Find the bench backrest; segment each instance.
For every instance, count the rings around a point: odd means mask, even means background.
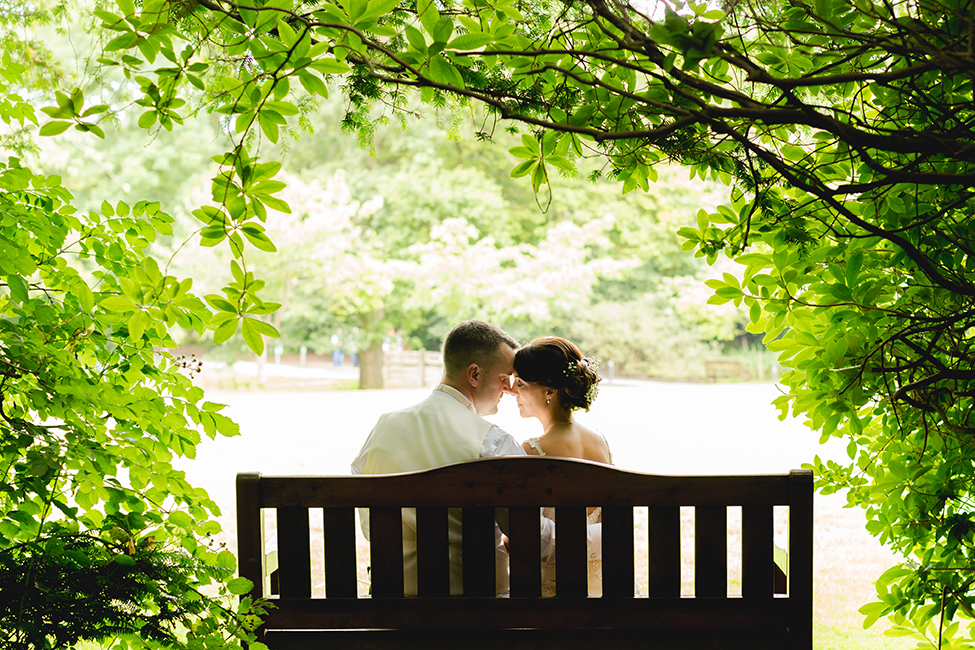
[[[472,461],[415,473],[374,476],[284,477],[239,474],[237,478],[239,574],[255,582],[253,596],[266,598],[262,509],[276,509],[280,596],[267,621],[267,629],[543,628],[548,629],[618,628],[644,629],[777,630],[778,647],[812,648],[812,475],[807,471],[761,476],[665,476],[641,474],[590,462],[532,457]],[[556,597],[540,599],[539,506],[556,507]],[[603,546],[603,598],[587,598],[586,507],[602,506]],[[511,598],[494,598],[494,508],[509,509]],[[788,596],[775,596],[773,588],[773,506],[789,507]],[[355,508],[370,508],[372,597],[357,598]],[[464,596],[449,596],[447,507],[462,507]],[[634,507],[648,506],[649,566],[649,596],[634,597]],[[741,506],[742,546],[741,597],[727,597],[727,508]],[[416,507],[418,596],[404,598],[401,511],[405,507]],[[680,507],[695,507],[694,598],[681,598]],[[323,508],[325,559],[325,598],[312,598],[309,509]]]

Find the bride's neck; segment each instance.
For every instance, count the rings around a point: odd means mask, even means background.
[[[567,414],[563,413],[552,412],[542,415],[539,419],[543,427],[544,434],[546,434],[560,426],[571,424],[571,417]]]

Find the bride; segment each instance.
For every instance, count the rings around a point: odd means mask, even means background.
[[[590,357],[583,357],[578,347],[567,339],[552,336],[535,339],[516,352],[510,393],[516,398],[521,417],[537,417],[543,428],[543,436],[528,439],[522,444],[528,454],[582,459],[610,464],[612,460],[608,444],[603,435],[573,420],[572,413],[580,408],[588,411],[597,393],[597,385],[600,380],[596,361]],[[602,594],[602,576],[601,559],[589,559],[589,596],[597,596]],[[553,561],[542,564],[542,596],[553,596],[555,592],[555,566]],[[595,507],[589,511],[588,524],[600,522],[601,510]],[[542,515],[554,521],[554,508],[545,508]]]

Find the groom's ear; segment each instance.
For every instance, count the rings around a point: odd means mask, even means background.
[[[465,376],[469,383],[473,387],[477,387],[481,376],[481,370],[476,363],[471,363],[467,368],[465,372]]]

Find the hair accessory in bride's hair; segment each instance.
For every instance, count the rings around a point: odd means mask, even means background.
[[[583,408],[588,411],[589,407],[595,399],[598,393],[598,383],[601,379],[598,375],[599,364],[598,360],[591,356],[587,356],[575,362],[570,363],[566,368],[564,372],[565,376],[573,380],[582,382],[587,385],[585,395],[583,399],[584,404]]]

